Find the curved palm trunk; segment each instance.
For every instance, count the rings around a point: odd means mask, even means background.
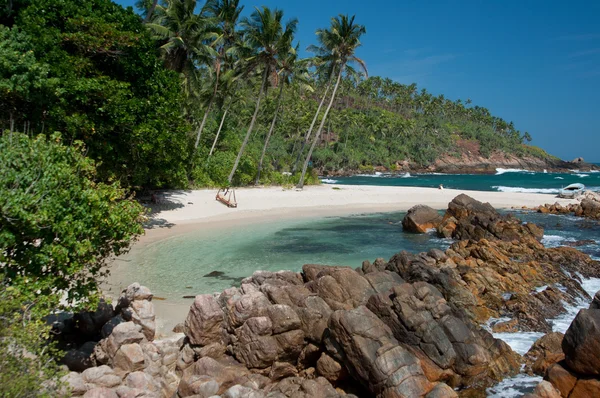
[[[336,94],[338,88],[340,83],[344,66],[342,66],[339,71],[337,79],[330,101],[327,107],[311,146],[308,153],[304,163],[302,172],[297,188],[303,189],[305,176],[308,166],[310,160],[315,147],[319,139],[325,123],[329,112],[333,104]]]
[[[297,167],[307,142],[308,142],[312,133],[315,124],[317,120],[326,97],[331,86],[331,78],[326,88],[326,90],[320,102],[317,110],[311,124],[309,129],[306,134],[302,143],[292,170],[292,174],[295,174],[297,170]]]
[[[262,82],[256,104],[254,113],[249,127],[241,147],[235,160],[234,165],[228,179],[229,185],[231,182],[239,164],[239,162],[247,144],[254,127],[256,121],[260,106],[261,99],[265,88],[268,76],[268,69],[270,68],[265,68],[263,76]]]
[[[146,16],[143,22],[143,23],[147,23],[150,21],[153,14],[156,8],[158,1],[159,0],[154,0],[153,3],[147,12]]]
[[[215,97],[214,93],[208,104],[203,118],[201,124],[198,129],[194,148],[197,149],[199,145],[200,139],[204,128],[209,114],[211,110]]]
[[[279,91],[276,109],[269,131],[265,140],[265,144],[264,144],[260,160],[258,165],[257,172],[257,176],[255,181],[255,185],[258,185],[264,159],[269,142],[271,136],[273,132],[281,105],[284,85],[285,84],[281,83],[280,91]]]
[[[212,155],[217,142],[225,120],[228,112],[230,108],[233,101],[230,101],[226,109],[225,110],[223,115],[216,135],[210,150],[207,161]]]

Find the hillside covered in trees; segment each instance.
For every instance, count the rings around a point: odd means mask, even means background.
[[[97,162],[99,177],[134,189],[286,183],[298,183],[306,174],[309,183],[315,181],[317,173],[368,170],[381,166],[394,172],[402,162],[425,168],[441,156],[459,156],[474,147],[480,156],[488,157],[497,152],[544,159],[550,157],[540,149],[526,145],[532,137],[468,99],[453,101],[441,96],[435,96],[413,84],[404,84],[380,77],[369,77],[366,64],[354,54],[368,28],[360,25],[360,16],[333,16],[329,25],[316,32],[315,43],[308,46],[309,58],[301,58],[301,49],[294,36],[299,21],[281,11],[258,6],[249,13],[238,0],[209,0],[205,3],[192,0],[139,1],[137,10],[124,8],[108,0],[1,0],[0,5],[0,127],[6,134],[19,130],[29,135],[60,133],[65,144],[82,140],[88,156]]]

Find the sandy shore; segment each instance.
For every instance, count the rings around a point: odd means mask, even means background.
[[[449,202],[460,193],[465,193],[480,201],[491,203],[495,208],[511,208],[532,207],[547,203],[569,204],[571,200],[557,199],[554,195],[523,193],[473,191],[410,187],[356,186],[341,185],[308,186],[302,191],[278,187],[237,189],[236,193],[238,204],[238,208],[229,208],[215,200],[216,190],[172,191],[161,194],[159,198],[159,204],[151,206],[153,213],[146,233],[135,245],[134,250],[143,250],[145,245],[177,235],[201,229],[208,230],[232,228],[277,220],[349,215],[348,214],[405,211],[417,204],[424,204],[437,209],[446,209]],[[191,303],[154,300],[159,333],[168,335],[175,324],[184,321]],[[116,259],[111,267],[111,276],[104,286],[107,295],[115,297],[121,289],[135,281],[127,280],[121,276],[120,268],[129,265]]]

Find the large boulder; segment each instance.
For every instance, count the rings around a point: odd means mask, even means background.
[[[498,239],[508,241],[527,239],[532,238],[537,240],[541,240],[543,236],[543,229],[533,224],[522,224],[521,221],[510,216],[502,216],[488,203],[482,203],[464,194],[456,196],[450,203],[441,223],[438,227],[438,234],[447,238],[452,238],[460,240],[467,239],[477,240],[484,239]]]
[[[562,343],[562,347],[565,354],[565,361],[569,368],[582,375],[600,376],[600,310],[596,309],[584,309],[579,312],[566,332]]]
[[[334,312],[329,321],[329,327],[337,349],[330,351],[331,355],[345,365],[350,374],[356,379],[360,381],[374,394],[385,397],[401,397],[424,396],[435,387],[435,383],[431,383],[425,376],[419,360],[414,354],[400,345],[393,335],[391,329],[374,314],[363,305],[351,310],[341,310]]]
[[[185,322],[184,332],[192,344],[204,346],[214,342],[220,342],[222,333],[222,324],[224,320],[224,314],[220,306],[212,295],[205,294],[196,296]]]
[[[442,216],[434,209],[428,206],[422,205],[417,205],[409,209],[402,221],[402,226],[405,231],[416,233],[425,233],[431,229],[436,229],[440,224],[442,220]]]

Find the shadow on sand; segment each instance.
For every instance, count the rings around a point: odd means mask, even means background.
[[[192,192],[187,190],[171,190],[169,191],[149,191],[137,197],[137,199],[148,211],[147,215],[148,219],[143,225],[145,229],[166,228],[172,228],[175,224],[168,222],[166,219],[158,217],[161,212],[174,210],[185,207],[188,204],[193,204],[191,203],[183,203],[179,200],[174,198],[178,195]]]

